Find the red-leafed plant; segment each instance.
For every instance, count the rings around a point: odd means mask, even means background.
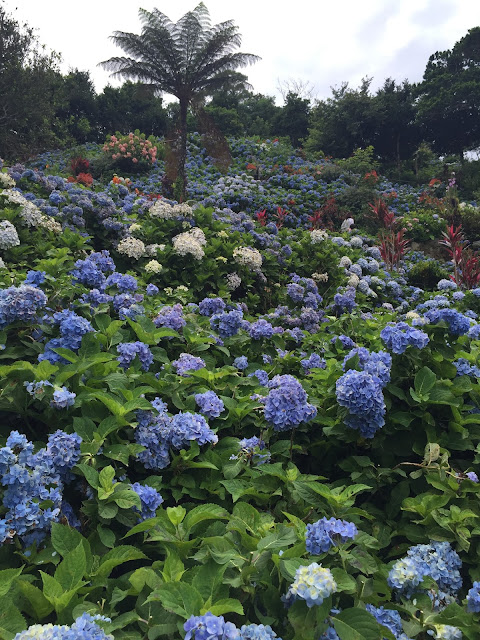
[[[277,211],[275,215],[276,221],[276,225],[278,229],[282,228],[285,221],[285,219],[288,214],[288,212],[284,209],[279,206],[278,205],[277,210]]]
[[[395,215],[389,208],[385,201],[381,199],[376,199],[373,204],[369,202],[369,206],[373,213],[375,218],[384,228],[389,229],[393,229],[396,223],[402,219],[398,217],[396,219]]]
[[[311,224],[310,229],[333,229],[340,226],[342,221],[345,219],[345,215],[341,211],[334,196],[327,199],[320,209],[314,212],[308,219]]]
[[[257,220],[261,226],[265,226],[267,223],[267,218],[266,209],[260,211],[255,214],[257,219]]]
[[[409,240],[404,237],[405,229],[403,228],[396,232],[392,228],[383,231],[379,234],[380,242],[380,252],[383,260],[390,269],[396,268],[401,259],[403,259],[409,244]]]
[[[454,273],[451,277],[454,282],[461,287],[469,289],[476,286],[480,281],[480,259],[469,248],[469,242],[465,237],[460,224],[457,228],[453,224],[448,227],[446,232],[442,232],[443,239],[438,242],[445,247],[454,267]]]
[[[84,174],[88,173],[89,165],[89,160],[81,156],[76,156],[71,159],[70,164],[71,170],[74,175],[77,176],[80,174]]]

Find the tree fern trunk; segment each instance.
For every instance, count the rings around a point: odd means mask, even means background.
[[[185,99],[180,99],[180,145],[178,161],[178,169],[175,188],[175,196],[178,201],[183,202],[186,198],[186,172],[185,168],[187,156],[187,119],[188,101]]]

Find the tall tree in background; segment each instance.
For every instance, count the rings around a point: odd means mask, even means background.
[[[207,7],[201,2],[194,10],[187,13],[175,24],[156,8],[151,11],[139,10],[142,31],[140,35],[116,31],[111,38],[115,44],[123,49],[129,57],[114,57],[100,64],[117,76],[138,80],[152,85],[157,91],[172,94],[179,100],[180,111],[178,144],[177,193],[180,197],[185,198],[185,174],[187,131],[187,114],[189,106],[202,103],[205,97],[227,86],[245,84],[246,78],[237,72],[236,68],[245,66],[256,61],[258,56],[233,51],[241,45],[241,37],[232,20],[211,26]]]
[[[8,15],[0,1],[0,156],[17,159],[55,145],[58,141],[54,131],[55,112],[62,81],[58,68],[59,56],[54,53],[47,53],[39,46],[33,30],[25,24],[21,26],[13,17]]]
[[[278,135],[289,137],[292,145],[295,147],[299,146],[300,141],[307,137],[308,133],[310,110],[310,100],[307,98],[301,98],[297,93],[288,92],[285,99],[285,103],[283,107],[278,113],[274,121],[274,128]]]
[[[465,151],[480,148],[480,27],[474,27],[450,50],[437,52],[430,57],[421,83],[418,88],[418,120],[426,139],[438,153],[445,154],[451,153],[458,154],[462,160]]]

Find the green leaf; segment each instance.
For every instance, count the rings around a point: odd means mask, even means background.
[[[227,598],[219,600],[214,604],[209,606],[208,609],[202,610],[203,612],[210,611],[213,615],[220,616],[226,613],[234,612],[240,615],[244,615],[243,607],[239,600],[231,598]]]
[[[55,570],[55,578],[59,583],[63,589],[67,591],[76,587],[81,581],[86,572],[86,558],[83,544],[82,542],[73,550],[67,553],[62,561]]]
[[[113,490],[113,483],[115,475],[115,471],[112,466],[109,465],[101,470],[99,477],[99,482],[102,488],[103,488],[107,491]]]
[[[197,524],[205,520],[211,520],[228,519],[229,515],[227,511],[221,507],[213,503],[207,503],[198,506],[189,511],[185,517],[183,525],[187,533]]]
[[[221,565],[211,559],[210,559],[198,569],[192,582],[192,584],[202,596],[204,602],[206,602],[210,599],[213,603],[216,594],[222,583],[223,576],[227,568],[226,564]]]
[[[261,539],[257,546],[257,550],[261,552],[266,550],[271,551],[276,551],[283,550],[290,545],[295,543],[297,539],[296,531],[293,527],[289,527],[278,525],[277,529],[278,530]]]
[[[0,570],[0,597],[5,596],[8,592],[14,580],[22,573],[23,567],[16,569],[8,569]]]
[[[63,558],[70,552],[77,548],[80,543],[85,543],[89,546],[88,542],[77,530],[66,525],[63,525],[59,523],[53,522],[51,528],[51,540],[54,548]]]
[[[26,621],[18,609],[10,599],[10,598],[5,597],[0,600],[0,638],[3,640],[12,640],[16,634],[26,629],[28,625]]]
[[[99,485],[99,475],[97,470],[90,466],[81,462],[80,464],[77,464],[75,468],[79,469],[87,481],[93,488],[98,489]]]
[[[146,558],[145,554],[134,547],[129,545],[121,545],[108,552],[103,558],[99,567],[94,575],[102,577],[107,577],[115,567],[132,560],[144,559]]]
[[[436,381],[436,375],[432,370],[425,366],[416,373],[414,380],[414,386],[416,393],[420,395],[428,393],[434,386]]]
[[[37,618],[41,620],[47,616],[53,611],[54,607],[45,597],[40,589],[25,580],[19,580],[17,583],[23,596],[28,600]]]
[[[355,593],[357,588],[356,582],[347,572],[342,569],[338,568],[332,568],[331,571],[337,585],[337,591],[344,591],[348,593]]]
[[[175,582],[181,580],[182,576],[185,571],[184,565],[180,558],[174,550],[170,550],[166,559],[164,565],[162,573],[165,582]]]
[[[261,524],[261,515],[253,506],[245,502],[239,502],[234,506],[233,513],[233,517],[230,522],[235,525],[240,524],[242,528],[249,531],[254,534],[256,534]]]
[[[160,585],[149,597],[146,602],[156,601],[160,601],[165,610],[181,616],[182,618],[187,619],[192,615],[199,615],[203,602],[201,595],[193,586],[184,582],[170,582]]]
[[[97,532],[101,541],[105,546],[109,548],[114,548],[116,539],[115,534],[112,530],[105,527],[103,527],[99,524],[97,527]]]
[[[166,511],[168,518],[173,525],[177,526],[182,523],[185,517],[186,513],[186,509],[181,506],[175,507],[167,507]]]
[[[380,640],[384,635],[374,617],[364,609],[356,608],[350,608],[342,611],[333,618],[334,627],[341,640]]]

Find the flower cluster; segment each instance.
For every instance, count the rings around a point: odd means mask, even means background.
[[[139,239],[132,237],[128,237],[121,240],[120,241],[117,246],[117,251],[122,254],[134,259],[137,260],[142,257],[145,253],[145,244]]]
[[[95,620],[102,620],[109,621],[109,619],[102,616],[92,616],[87,613],[83,613],[70,627],[66,625],[54,625],[50,623],[43,625],[36,624],[31,626],[26,630],[16,634],[13,640],[113,640],[113,635],[108,635],[96,624]]]
[[[183,309],[182,304],[178,303],[172,306],[165,305],[161,308],[158,314],[153,321],[156,327],[166,327],[174,330],[179,331],[186,325],[186,321],[183,316]]]
[[[455,337],[466,334],[469,330],[471,325],[470,319],[466,316],[454,309],[448,308],[443,308],[441,309],[432,309],[426,312],[425,316],[431,324],[436,324],[442,321],[446,323],[449,331]]]
[[[206,244],[206,240],[205,235],[201,229],[196,227],[186,232],[179,234],[172,239],[173,247],[176,254],[183,256],[190,255],[196,260],[200,260],[204,257],[205,253],[203,248]]]
[[[204,361],[200,358],[187,353],[181,353],[178,359],[172,362],[172,365],[175,369],[177,374],[181,376],[187,376],[189,371],[195,371],[204,368],[206,365]]]
[[[9,249],[20,244],[20,240],[16,229],[14,225],[7,220],[2,220],[0,223],[0,249],[5,250]]]
[[[34,447],[25,436],[16,431],[11,432],[4,447],[0,449],[0,472],[2,485],[6,487],[3,498],[3,506],[7,510],[0,522],[0,543],[10,540],[16,535],[20,536],[26,546],[35,540],[39,541],[50,528],[51,523],[58,520],[61,512],[63,483],[70,480],[69,470],[75,465],[80,456],[80,446],[81,438],[75,433],[70,435],[59,430],[49,436],[47,446],[34,454]]]
[[[224,405],[223,401],[219,398],[215,392],[211,391],[207,391],[207,392],[195,395],[195,400],[197,404],[200,408],[201,413],[210,418],[215,418],[219,416],[224,410]]]
[[[64,386],[60,389],[56,389],[53,393],[53,398],[51,402],[51,406],[57,409],[67,408],[74,405],[76,394],[70,391]]]
[[[157,508],[164,502],[162,496],[153,487],[140,485],[142,484],[137,482],[131,485],[132,489],[137,493],[140,498],[141,504],[141,511],[134,507],[134,511],[139,514],[139,520],[141,521],[155,517]]]
[[[230,291],[234,291],[235,290],[240,286],[242,281],[240,277],[236,272],[233,272],[226,275],[226,283],[227,287]]]
[[[128,369],[135,358],[136,355],[138,355],[139,360],[144,371],[148,371],[153,361],[153,354],[147,345],[140,341],[138,341],[131,343],[121,343],[117,345],[117,351],[119,355],[117,359],[124,370]]]
[[[358,531],[355,524],[347,521],[333,518],[328,519],[324,517],[313,524],[307,524],[306,537],[306,548],[308,552],[314,555],[327,552],[331,547],[336,545],[338,542],[343,543],[353,539],[357,535]]]
[[[137,412],[138,424],[135,433],[136,442],[144,446],[145,450],[136,455],[147,469],[163,469],[170,463],[169,450],[171,446],[177,450],[190,445],[191,441],[196,441],[200,445],[218,442],[218,438],[209,427],[202,415],[185,412],[181,412],[173,416],[169,416],[163,403],[154,401],[152,404],[157,411],[157,416],[151,411],[141,411]]]
[[[157,146],[154,142],[153,137],[145,138],[145,134],[140,134],[139,129],[133,133],[131,132],[127,135],[112,135],[108,137],[101,150],[114,160],[126,160],[130,162],[134,165],[143,162],[147,164],[155,164],[157,157]]]
[[[187,218],[192,216],[192,207],[186,203],[174,204],[158,198],[151,208],[150,206],[149,213],[151,217],[162,219],[168,219]]]
[[[233,253],[233,257],[235,262],[252,270],[253,271],[258,272],[261,268],[263,259],[261,253],[256,249],[249,247],[239,247],[234,249]]]
[[[210,317],[216,314],[222,313],[225,309],[226,305],[222,298],[218,297],[213,298],[204,298],[199,304],[199,313],[204,316]]]
[[[330,570],[316,563],[313,563],[308,566],[301,566],[296,572],[294,581],[290,587],[284,599],[286,604],[291,604],[294,600],[299,599],[304,600],[309,608],[316,605],[321,605],[325,599],[337,591],[337,585]]]
[[[467,607],[468,611],[476,613],[480,613],[480,582],[474,580],[472,588],[468,591],[467,598]]]
[[[310,232],[310,240],[312,244],[318,244],[322,242],[328,238],[328,232],[324,230],[316,229],[315,229]]]
[[[31,322],[35,321],[38,310],[46,305],[47,301],[47,297],[44,292],[37,288],[32,286],[23,284],[18,287],[13,286],[6,289],[0,290],[0,329],[16,321],[27,322]]]
[[[223,616],[216,616],[208,612],[201,616],[191,616],[184,624],[184,629],[186,633],[184,640],[240,640],[240,633],[236,626],[230,622],[225,622]]]
[[[298,380],[294,376],[288,375],[277,375],[267,384],[270,390],[265,401],[264,414],[267,421],[272,424],[276,431],[285,431],[294,428],[303,422],[307,422],[315,418],[317,411],[315,407],[311,404],[307,403],[307,394]]]
[[[216,330],[221,338],[227,338],[237,334],[240,329],[243,325],[243,314],[241,310],[237,309],[230,310],[231,311],[213,315],[210,319],[210,324],[212,329]]]
[[[385,345],[395,354],[400,354],[404,353],[408,346],[413,346],[418,349],[422,349],[429,343],[429,336],[424,332],[411,326],[404,322],[390,323],[381,331],[380,336]]]
[[[454,626],[450,625],[438,624],[440,625],[435,625],[435,640],[462,640],[463,636],[461,630]],[[433,635],[432,631],[428,631],[429,635]]]
[[[377,622],[388,629],[394,636],[398,640],[409,640],[403,631],[402,620],[398,611],[390,609],[386,609],[382,606],[378,607],[368,604],[366,606],[366,610],[374,616]]]
[[[63,363],[67,362],[63,357],[53,351],[53,349],[62,348],[69,349],[74,351],[80,348],[83,335],[94,330],[89,321],[72,311],[66,310],[54,314],[53,322],[59,325],[60,333],[60,338],[56,338],[52,339],[46,343],[44,353],[38,356],[38,361],[47,360],[54,364],[58,362]]]
[[[461,564],[459,556],[452,548],[449,542],[438,542],[434,541],[427,545],[416,545],[407,550],[407,556],[397,561],[391,569],[388,578],[389,585],[409,597],[413,594],[416,586],[428,575],[435,580],[441,592],[451,596],[456,594],[463,584],[459,571]]]
[[[263,464],[269,461],[271,457],[271,452],[265,451],[266,445],[264,441],[254,435],[252,438],[245,438],[239,441],[239,446],[240,452],[236,455],[232,455],[230,459],[245,459],[252,462],[256,466]]]
[[[252,624],[248,625],[243,625],[240,630],[240,640],[281,640],[269,625],[258,624]]]

